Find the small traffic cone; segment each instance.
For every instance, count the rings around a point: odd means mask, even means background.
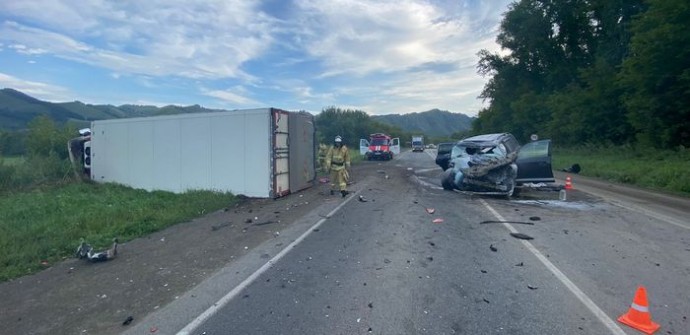
[[[660,328],[660,325],[651,320],[651,314],[649,311],[649,307],[646,293],[646,289],[641,285],[637,290],[634,299],[628,312],[622,315],[618,319],[618,321],[631,327],[651,335]]]
[[[573,189],[571,177],[567,175],[565,183],[565,188],[566,190],[570,190]]]

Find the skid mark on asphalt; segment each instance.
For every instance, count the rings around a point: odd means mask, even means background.
[[[626,333],[577,286],[562,272],[539,251],[533,244],[526,240],[519,240],[531,253],[545,265],[547,269],[581,301],[597,318],[601,322],[610,330],[612,334],[621,335],[626,335]],[[483,199],[478,200],[500,221],[507,221],[502,216]],[[502,222],[503,226],[507,228],[512,233],[516,234],[518,232],[510,223]]]

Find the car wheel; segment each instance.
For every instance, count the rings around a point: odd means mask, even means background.
[[[454,188],[453,182],[455,175],[454,171],[449,169],[449,170],[444,171],[442,174],[441,180],[441,184],[444,190],[453,190]]]

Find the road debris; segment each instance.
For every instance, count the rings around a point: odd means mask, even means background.
[[[534,239],[534,238],[528,235],[521,233],[510,233],[510,237],[511,236],[518,239],[526,240],[530,240]]]
[[[542,219],[538,216],[531,216],[533,217],[529,217],[529,220],[534,221],[538,221]]]
[[[494,252],[497,252],[498,249],[491,244],[490,246],[490,250]]]
[[[132,320],[133,322],[133,318],[132,316],[128,316],[122,324],[124,326],[131,324]]]
[[[440,218],[437,218],[432,221],[432,222],[436,224],[439,224],[444,222],[444,219]]]
[[[363,202],[367,202],[368,200],[361,195],[358,196],[358,201]]]
[[[101,262],[113,259],[117,256],[118,239],[114,237],[112,246],[108,249],[103,251],[98,252],[94,252],[92,246],[85,242],[85,241],[82,237],[80,244],[75,253],[75,257],[82,259],[86,259],[92,262]]]
[[[524,266],[524,262],[521,262],[515,265],[516,266],[520,267]]]
[[[480,224],[484,224],[499,223],[503,223],[518,224],[533,225],[535,224],[531,222],[515,221],[496,221],[486,220],[488,221],[484,221],[480,222]]]
[[[426,212],[429,214],[433,214],[435,213],[435,209],[433,208],[426,208]]]
[[[527,285],[527,287],[531,290],[535,290],[539,288],[537,286]]]
[[[255,226],[267,225],[269,224],[276,223],[276,222],[272,220],[268,220],[263,222],[258,223],[254,223]]]

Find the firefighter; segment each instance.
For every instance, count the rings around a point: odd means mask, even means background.
[[[326,155],[326,166],[327,170],[331,171],[331,195],[337,190],[339,190],[343,198],[349,193],[347,190],[347,177],[348,173],[346,169],[350,168],[351,163],[348,148],[343,144],[341,136],[335,136],[334,145],[328,151]]]

